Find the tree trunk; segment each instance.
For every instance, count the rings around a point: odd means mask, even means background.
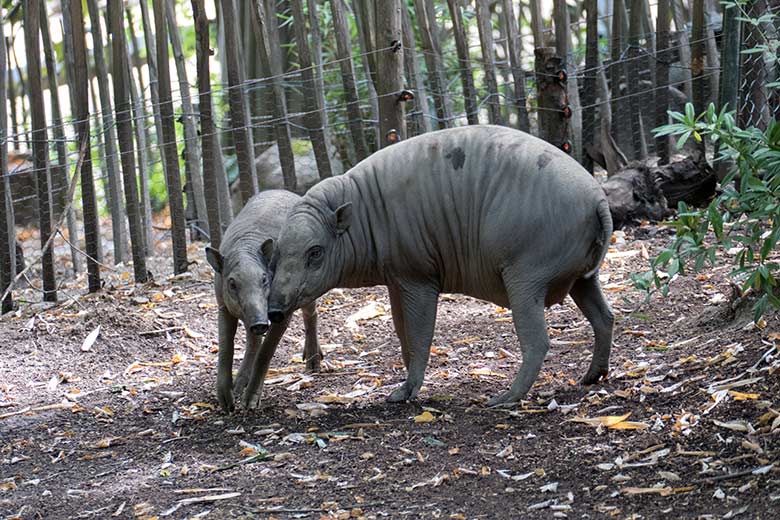
[[[53,247],[47,247],[52,232],[52,206],[50,196],[48,176],[48,144],[41,75],[39,31],[40,27],[40,0],[25,0],[23,5],[25,46],[29,87],[33,165],[36,173],[38,204],[40,241],[43,250],[42,259],[43,301],[50,302],[57,302],[57,291],[54,267]]]
[[[324,93],[325,89],[322,60],[322,37],[319,25],[319,18],[317,4],[317,0],[307,0],[307,11],[309,23],[309,29],[313,59],[313,69],[315,77],[315,87],[318,103],[322,110],[322,118],[327,137],[328,133],[329,121],[327,110],[327,106]]]
[[[163,130],[160,112],[159,85],[157,68],[156,47],[154,31],[149,14],[147,1],[141,1],[140,4],[146,54],[149,77],[149,87],[152,104],[152,111],[154,118],[157,147],[162,143],[163,137]],[[160,150],[160,156],[164,170],[166,169],[165,154]]]
[[[629,151],[633,149],[630,133],[626,131],[625,124],[621,125],[626,115],[630,115],[626,98],[621,90],[621,85],[624,80],[628,91],[628,81],[623,55],[626,39],[627,23],[624,0],[613,0],[612,35],[611,50],[610,78],[612,122],[611,133],[621,149]]]
[[[381,146],[386,147],[406,138],[405,108],[403,102],[399,102],[399,95],[403,87],[403,61],[402,30],[402,0],[385,0],[377,4],[376,21],[376,49],[383,49],[377,52],[377,92],[379,97]]]
[[[339,63],[346,102],[346,107],[348,122],[357,161],[365,159],[369,153],[364,134],[358,94],[353,67],[349,25],[347,21],[345,0],[330,0],[336,46],[336,57]]]
[[[193,195],[194,201],[188,201],[188,206],[194,202],[195,213],[194,228],[191,232],[192,240],[200,240],[209,235],[203,176],[200,169],[201,157],[198,141],[194,110],[190,94],[190,87],[185,66],[185,60],[174,9],[173,0],[165,0],[165,14],[169,29],[169,34],[179,85],[179,93],[181,100],[181,120],[184,132],[185,176]]]
[[[503,120],[500,108],[500,101],[495,73],[494,52],[495,45],[493,40],[491,16],[488,6],[488,0],[476,0],[476,12],[483,63],[485,74],[485,82],[488,94],[488,100],[487,100],[489,120],[491,124],[503,125]]]
[[[677,45],[679,53],[680,63],[684,76],[684,91],[689,101],[693,99],[693,94],[691,68],[691,52],[684,14],[683,0],[672,0],[671,5],[677,40]]]
[[[582,113],[579,98],[579,91],[575,72],[576,68],[576,63],[569,63],[571,46],[571,36],[569,12],[566,6],[566,0],[554,0],[555,33],[557,54],[563,59],[563,69],[567,71],[567,100],[570,110],[569,135],[566,139],[573,144],[571,153],[576,160],[581,161],[582,155]]]
[[[691,69],[693,92],[693,97],[692,99],[696,113],[700,115],[706,108],[706,84],[704,76],[705,57],[704,0],[693,0],[693,9],[691,53]]]
[[[546,44],[544,36],[544,24],[541,9],[541,0],[529,0],[529,7],[531,14],[531,28],[533,36],[534,46],[536,48],[546,47]]]
[[[7,92],[10,109],[10,117],[11,125],[9,137],[11,138],[13,150],[16,151],[20,150],[19,128],[17,111],[16,92],[11,63],[10,46],[11,42],[4,40],[5,56],[7,67]]]
[[[114,89],[114,104],[116,112],[117,133],[119,142],[125,197],[129,226],[135,283],[142,284],[148,280],[144,242],[135,165],[135,151],[133,143],[132,107],[128,90],[130,80],[124,29],[122,0],[107,0],[107,10],[108,32],[111,40],[112,58],[112,81]]]
[[[72,49],[73,59],[73,71],[71,89],[74,101],[73,114],[79,143],[90,142],[89,107],[89,86],[84,27],[84,19],[81,0],[62,0],[63,8],[67,2],[71,23],[64,25],[64,37],[67,42],[66,48]],[[98,221],[98,214],[92,168],[91,153],[88,149],[82,162],[80,176],[87,268],[88,289],[90,293],[100,291],[101,285],[98,258],[100,254],[100,235]]]
[[[568,120],[564,116],[562,109],[566,104],[566,83],[559,80],[558,74],[562,69],[562,58],[557,55],[555,48],[551,47],[535,48],[535,68],[538,93],[537,94],[539,126],[539,137],[543,139],[568,153],[572,147],[568,139],[569,132],[568,127]]]
[[[291,0],[290,4],[293,16],[296,43],[303,81],[302,89],[304,93],[307,114],[305,118],[307,129],[311,140],[320,178],[324,179],[332,176],[332,171],[325,133],[325,119],[323,115],[324,107],[320,105],[319,100],[323,97],[319,91],[317,81],[314,75],[313,64],[307,37],[306,19],[303,10],[302,0]]]
[[[717,103],[718,98],[721,70],[720,57],[715,35],[714,19],[718,12],[717,3],[712,0],[706,0],[705,9],[709,15],[707,20],[705,20],[706,48],[706,64],[708,80],[709,90],[707,98],[707,103]],[[723,20],[721,23],[721,33],[723,26]]]
[[[468,123],[471,125],[479,124],[479,111],[476,100],[476,91],[470,59],[467,34],[460,5],[458,0],[447,0],[452,22],[452,29],[455,40],[464,99],[464,106]]]
[[[132,47],[132,53],[128,48],[128,73],[133,110],[133,117],[135,121],[135,133],[137,145],[138,176],[140,183],[140,197],[142,224],[144,241],[144,249],[147,256],[152,256],[154,245],[154,239],[152,227],[152,212],[149,188],[149,174],[152,162],[150,145],[152,141],[146,126],[146,122],[148,117],[145,105],[143,79],[138,41],[136,36],[130,7],[127,7],[126,12]],[[133,61],[137,70],[139,86],[137,88],[133,75]]]
[[[596,120],[597,72],[600,68],[598,61],[598,0],[585,0],[585,8],[587,13],[586,24],[586,55],[582,103],[583,107],[582,116],[583,146],[585,150],[594,145],[598,131]],[[592,175],[594,166],[592,160],[587,153],[582,153],[582,164]]]
[[[446,80],[443,74],[443,69],[440,51],[437,46],[434,34],[436,27],[431,22],[433,13],[427,13],[426,0],[414,0],[417,27],[419,31],[424,52],[430,86],[431,91],[437,116],[437,123],[440,130],[451,126],[451,114],[447,102],[447,95]],[[376,48],[381,48],[378,43]],[[379,15],[376,20],[380,20]]]
[[[10,290],[7,297],[2,298],[13,279],[14,256],[12,250],[15,241],[8,231],[13,230],[12,207],[10,212],[7,202],[10,198],[10,187],[8,183],[8,153],[7,141],[8,133],[7,125],[8,121],[6,103],[0,103],[0,315],[4,314],[13,310],[13,296]],[[4,32],[4,24],[0,22],[0,99],[6,99],[7,62],[6,43]]]
[[[125,261],[127,248],[126,247],[127,241],[124,222],[125,217],[122,205],[122,190],[120,184],[116,135],[108,83],[108,75],[104,52],[104,43],[97,0],[85,0],[89,13],[93,46],[92,51],[97,79],[100,99],[106,166],[110,197],[110,207],[112,218],[112,223],[114,254],[114,262],[117,264]]]
[[[639,48],[640,41],[642,12],[640,8],[640,0],[632,0],[631,4],[628,41],[629,47],[627,55],[629,60],[627,76],[629,89],[630,125],[633,147],[631,158],[637,160],[647,156],[646,145],[643,134],[640,101],[641,88],[639,84],[640,75],[641,52]]]
[[[274,39],[276,33],[269,30],[267,14],[262,0],[255,0],[255,7],[253,11],[253,27],[258,45],[262,66],[270,72],[272,92],[274,124],[280,163],[282,170],[285,188],[290,191],[297,191],[296,171],[289,127],[285,92],[282,82],[282,65],[277,53],[272,50],[278,47],[278,41]]]
[[[659,127],[668,124],[669,119],[668,114],[669,105],[668,92],[669,78],[670,44],[669,40],[670,22],[670,0],[658,0],[656,51],[656,83],[661,90],[656,90],[655,126]],[[670,143],[669,136],[658,136],[656,140],[656,151],[659,157],[659,164],[668,164],[670,157]]]
[[[508,42],[509,56],[514,84],[514,103],[517,111],[518,123],[518,128],[523,131],[529,132],[530,128],[527,108],[526,103],[526,82],[525,75],[522,65],[522,58],[521,54],[522,44],[518,31],[519,23],[515,18],[512,0],[503,0],[503,14],[506,27]]]
[[[220,221],[218,190],[215,163],[222,160],[217,138],[217,131],[214,123],[211,94],[209,59],[211,54],[209,32],[209,23],[205,10],[204,0],[192,0],[192,5],[197,45],[196,50],[197,58],[197,79],[199,95],[200,122],[202,145],[203,171],[203,178],[206,195],[207,216],[209,225],[209,236],[212,247],[218,250],[222,239],[222,228]]]
[[[57,154],[57,165],[51,167],[52,175],[52,191],[56,196],[57,203],[54,217],[55,221],[58,214],[68,201],[64,200],[68,190],[67,153],[64,126],[62,119],[59,97],[57,75],[56,58],[50,34],[47,17],[40,16],[44,56],[46,65],[50,96],[53,135]],[[71,206],[67,214],[67,224],[69,241],[73,244],[70,248],[74,274],[82,271],[83,267],[80,254],[75,245],[78,244],[78,229],[74,210]],[[41,0],[41,12],[46,13],[45,1]]]
[[[411,121],[411,127],[407,129],[410,136],[421,134],[431,131],[431,118],[424,79],[421,71],[416,49],[416,41],[408,6],[404,5],[402,9],[402,25],[404,53],[404,66],[407,84],[414,88],[414,110],[408,114]]]
[[[160,100],[160,112],[163,133],[160,145],[165,156],[165,174],[170,210],[174,274],[179,274],[187,271],[188,265],[186,243],[185,222],[180,171],[177,153],[170,80],[167,27],[163,11],[163,0],[155,0],[153,5],[155,23],[157,64],[159,64],[158,73],[158,92]]]
[[[220,0],[222,9],[225,33],[225,56],[227,63],[230,116],[233,140],[235,145],[239,175],[239,182],[243,205],[258,191],[254,164],[252,164],[249,151],[250,139],[246,123],[247,118],[243,87],[240,81],[239,74],[240,65],[238,55],[237,43],[236,18],[233,0]]]
[[[354,10],[354,15],[358,36],[358,40],[363,71],[367,80],[365,83],[368,91],[368,96],[371,109],[371,121],[379,121],[379,102],[374,81],[374,74],[372,70],[372,59],[375,55],[373,46],[374,42],[370,32],[373,30],[373,24],[369,23],[367,28],[361,13],[361,5],[366,0],[353,0]],[[372,126],[373,143],[370,143],[370,150],[376,150],[381,141],[379,133],[379,125]]]

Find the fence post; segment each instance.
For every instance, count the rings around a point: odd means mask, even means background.
[[[563,68],[563,59],[557,55],[554,47],[535,48],[535,70],[537,86],[538,117],[539,125],[539,136],[568,153],[571,153],[571,144],[567,139],[569,129],[567,113],[571,109],[567,105],[566,74]]]
[[[722,75],[718,100],[718,104],[721,109],[727,105],[729,109],[734,111],[738,110],[738,92],[740,77],[741,26],[739,18],[739,13],[736,6],[724,7],[721,60],[722,64]]]
[[[670,52],[669,54],[670,6],[669,0],[659,0],[658,4],[656,48],[656,82],[659,87],[655,96],[656,104],[655,123],[657,127],[668,124],[669,99],[668,94]],[[670,160],[670,141],[668,136],[661,136],[656,138],[656,150],[659,157],[659,164],[668,164]]]
[[[417,135],[431,131],[432,125],[427,96],[427,91],[416,51],[415,35],[408,7],[404,6],[402,10],[402,24],[404,55],[404,65],[407,83],[414,91],[414,108],[409,118],[411,123],[407,130],[410,135]]]

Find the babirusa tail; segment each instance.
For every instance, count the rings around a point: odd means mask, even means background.
[[[613,228],[612,219],[608,203],[606,199],[602,199],[599,203],[597,210],[600,227],[600,232],[596,244],[600,249],[600,253],[598,261],[592,269],[582,277],[589,278],[597,273],[607,254],[611,240]]]

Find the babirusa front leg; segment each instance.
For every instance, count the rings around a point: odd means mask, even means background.
[[[219,346],[217,376],[217,395],[220,406],[226,412],[232,412],[234,409],[234,401],[232,387],[232,368],[234,352],[234,339],[237,328],[238,320],[229,313],[226,308],[220,306],[218,319],[219,339]]]

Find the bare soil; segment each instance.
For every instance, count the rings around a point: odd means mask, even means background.
[[[442,295],[434,346],[419,401],[388,405],[384,398],[405,377],[384,288],[332,291],[320,301],[320,339],[326,354],[323,373],[306,375],[301,359],[304,332],[297,316],[277,352],[261,410],[225,415],[218,409],[214,390],[217,346],[216,311],[211,274],[199,244],[191,247],[192,273],[177,279],[166,276],[169,260],[163,255],[151,264],[157,281],[137,288],[123,268],[105,272],[106,288],[98,295],[83,295],[80,278],[63,287],[63,303],[53,308],[27,304],[0,322],[0,518],[485,518],[780,518],[780,364],[778,316],[770,315],[757,325],[729,307],[732,293],[723,267],[673,281],[671,295],[638,306],[642,296],[630,288],[629,274],[646,269],[648,255],[658,251],[668,236],[649,225],[618,239],[600,276],[618,318],[609,380],[591,387],[577,384],[590,362],[591,328],[570,300],[547,311],[552,348],[528,400],[510,409],[486,409],[486,399],[508,387],[521,362],[509,311],[460,295]],[[95,343],[83,342],[99,326]]]

